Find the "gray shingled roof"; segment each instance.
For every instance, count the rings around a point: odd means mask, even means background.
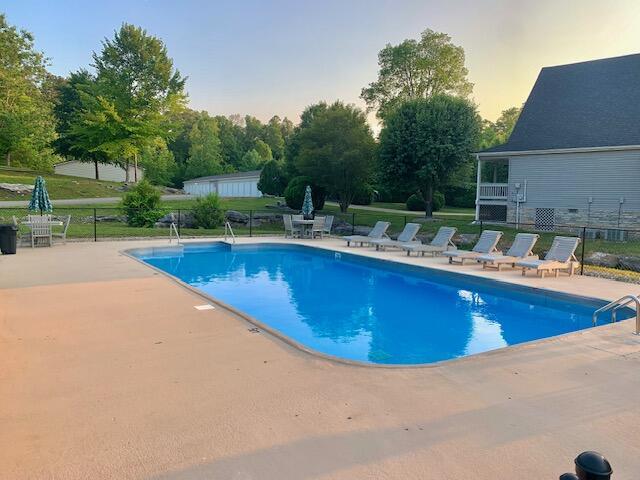
[[[480,153],[596,147],[640,145],[640,54],[624,56],[553,67],[543,68],[525,104],[519,119],[507,143],[487,149]]]
[[[260,176],[261,170],[254,170],[256,171],[238,172],[233,173],[210,176],[200,177],[187,180],[183,183],[204,181],[213,180],[217,180],[237,178],[250,177]]]

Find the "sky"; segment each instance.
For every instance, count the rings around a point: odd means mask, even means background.
[[[101,42],[125,22],[141,26],[164,41],[177,68],[188,77],[187,88],[192,109],[209,111],[213,115],[251,114],[265,121],[275,114],[297,122],[304,107],[322,100],[333,101],[337,99],[365,107],[359,96],[361,89],[377,79],[377,54],[387,43],[396,44],[408,38],[416,38],[427,28],[449,34],[454,43],[464,48],[470,81],[474,83],[473,99],[484,119],[495,120],[501,111],[524,102],[542,67],[640,52],[640,0],[439,0],[235,0],[83,0],[1,0],[0,11],[6,13],[9,23],[34,33],[37,47],[51,59],[51,72],[62,76],[91,64],[91,52],[100,50]]]

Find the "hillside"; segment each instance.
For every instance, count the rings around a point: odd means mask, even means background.
[[[84,198],[113,197],[121,196],[124,193],[121,191],[122,183],[115,182],[101,181],[45,173],[41,174],[45,179],[48,191],[51,199]],[[0,183],[16,183],[33,185],[38,172],[2,167],[0,170]],[[29,194],[18,194],[0,189],[0,200],[28,200]]]

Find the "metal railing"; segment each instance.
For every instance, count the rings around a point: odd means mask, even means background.
[[[593,326],[597,325],[597,320],[599,315],[608,311],[611,311],[612,323],[616,321],[616,311],[632,303],[635,303],[636,317],[635,335],[640,335],[640,300],[637,295],[628,294],[602,307],[594,312],[592,318]]]
[[[226,242],[229,235],[232,239],[232,243],[236,244],[236,238],[230,223],[229,221],[225,222],[225,227],[224,238]]]
[[[173,242],[172,241],[173,236],[175,235],[175,236],[179,245],[181,241],[180,236],[176,225],[174,221],[170,224],[169,231],[169,243]]]

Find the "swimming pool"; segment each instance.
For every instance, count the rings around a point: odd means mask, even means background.
[[[271,244],[230,245],[219,242],[206,244],[188,244],[178,248],[134,249],[130,254],[211,296],[253,317],[262,323],[310,349],[339,358],[377,364],[423,364],[456,358],[592,327],[591,313],[606,302],[510,285],[490,280],[299,245]]]

